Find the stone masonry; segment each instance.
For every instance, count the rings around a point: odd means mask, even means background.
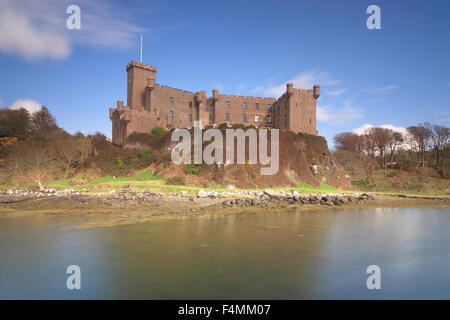
[[[212,89],[212,96],[207,97],[205,90],[194,93],[156,84],[157,67],[133,61],[127,65],[127,106],[124,105],[122,100],[117,100],[117,108],[110,108],[110,118],[112,122],[112,142],[117,145],[124,146],[129,135],[134,132],[142,132],[149,133],[156,125],[167,129],[178,128],[192,128],[195,121],[200,121],[205,126],[226,123],[230,125],[238,123],[260,127],[275,128],[317,135],[316,124],[316,101],[320,95],[320,85],[314,85],[312,91],[302,87],[298,89],[294,88],[292,83],[287,83],[285,92],[280,98],[240,96],[219,94],[217,89]]]

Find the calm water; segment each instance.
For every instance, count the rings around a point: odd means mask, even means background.
[[[241,299],[380,298],[427,298],[450,299],[450,210],[406,209],[370,209],[355,211],[343,211],[331,213],[304,213],[286,212],[239,216],[208,216],[114,227],[79,230],[67,228],[73,223],[65,218],[0,218],[0,298],[51,298],[74,299],[80,298],[213,299]],[[66,267],[73,264],[81,267],[81,290],[66,290]],[[366,267],[374,264],[381,267],[381,290],[368,290],[366,286]]]

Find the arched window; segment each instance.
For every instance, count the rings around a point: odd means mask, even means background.
[[[172,111],[170,111],[170,116],[173,120],[174,116],[174,112]]]

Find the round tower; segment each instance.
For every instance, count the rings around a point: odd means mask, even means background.
[[[320,85],[314,85],[313,87],[313,91],[314,97],[315,99],[319,98],[320,94]]]

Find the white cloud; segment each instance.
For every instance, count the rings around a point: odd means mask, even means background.
[[[124,47],[137,40],[138,35],[143,29],[124,20],[125,9],[115,7],[104,0],[95,1],[79,0],[75,3],[81,7],[81,30],[67,30],[66,25],[67,16],[66,9],[74,1],[64,0],[23,0],[19,1],[13,0],[1,0],[0,5],[0,51],[10,54],[21,56],[27,59],[37,59],[42,58],[63,59],[69,56],[72,50],[73,43],[116,48]]]
[[[312,88],[313,84],[318,84],[322,86],[332,86],[341,82],[336,79],[328,72],[324,71],[320,72],[313,70],[312,71],[300,73],[292,79],[285,82],[281,84],[266,88],[265,90],[265,94],[270,96],[279,97],[285,92],[286,88],[286,83],[293,82],[295,89],[302,85],[308,88]]]
[[[39,103],[39,102],[29,99],[18,99],[8,108],[13,109],[18,109],[23,108],[25,109],[31,114],[35,112],[40,111],[41,109],[42,104]]]
[[[390,129],[394,131],[402,133],[403,135],[407,135],[408,133],[405,127],[390,125],[392,124],[382,124],[384,125],[377,126],[378,127]],[[352,130],[352,132],[357,134],[360,135],[364,134],[365,133],[371,128],[376,126],[375,126],[371,124],[367,123],[362,126],[358,128]]]
[[[448,82],[443,83],[444,86],[450,88],[450,81]]]
[[[264,90],[264,86],[258,86],[254,88],[250,91],[250,93],[255,94],[262,92]]]
[[[353,106],[352,100],[346,99],[343,104],[344,106],[341,108],[337,108],[331,105],[317,106],[317,120],[333,125],[337,124],[341,124],[352,120],[359,119],[363,117],[363,113],[360,109]]]
[[[328,95],[333,96],[338,96],[348,91],[347,90],[346,88],[341,88],[343,89],[338,89],[333,91],[327,92]]]
[[[387,93],[391,92],[399,88],[399,86],[395,85],[387,85],[389,86],[379,87],[373,87],[373,86],[367,89],[367,92],[374,94],[378,94]]]

